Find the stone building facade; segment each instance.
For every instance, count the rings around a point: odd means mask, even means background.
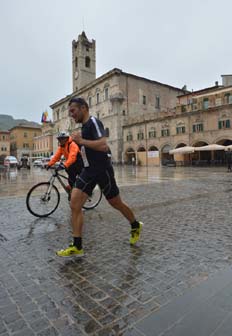
[[[73,84],[74,92],[51,105],[53,111],[54,133],[54,145],[56,134],[61,130],[71,130],[77,127],[68,116],[68,103],[71,97],[80,96],[87,100],[90,110],[91,115],[95,116],[101,119],[105,127],[109,145],[112,153],[112,160],[120,164],[124,159],[123,127],[133,120],[141,117],[145,120],[151,115],[153,117],[165,111],[168,111],[174,108],[176,104],[176,97],[184,92],[183,90],[164,84],[124,72],[116,68],[97,78],[95,71],[95,41],[89,41],[83,32],[72,45],[73,51]],[[85,61],[88,56],[88,62]]]
[[[11,132],[7,131],[0,130],[0,158],[2,158],[6,156],[10,155],[10,133]]]
[[[10,154],[14,156],[19,160],[24,156],[28,156],[29,157],[33,156],[34,146],[34,137],[41,135],[41,127],[30,126],[26,125],[19,125],[10,129]]]
[[[225,154],[223,151],[195,153],[188,155],[184,155],[176,154],[172,157],[169,153],[170,150],[188,145],[196,147],[211,144],[215,144],[228,145],[232,144],[232,134],[231,130],[232,116],[232,86],[225,86],[229,79],[227,75],[227,81],[221,86],[216,85],[213,87],[181,95],[177,99],[177,103],[175,108],[169,111],[158,114],[155,118],[152,116],[145,121],[140,115],[134,122],[131,119],[123,128],[123,134],[125,154],[124,160],[131,162],[133,157],[137,164],[146,165],[158,165],[168,159],[173,159],[178,162],[192,161],[201,159],[211,161],[216,159],[223,161]]]
[[[41,129],[42,133],[34,138],[33,147],[33,157],[50,157],[53,153],[53,130],[54,124],[49,122],[43,124]]]

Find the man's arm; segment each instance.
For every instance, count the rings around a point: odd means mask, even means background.
[[[97,151],[107,152],[108,148],[107,142],[105,137],[104,137],[97,140],[89,140],[83,139],[81,140],[81,144],[87,147]]]
[[[81,136],[80,132],[77,133],[72,133],[71,138],[79,145],[83,145],[94,150],[98,151],[107,152],[108,148],[108,147],[105,136],[96,140],[91,140],[83,139]]]
[[[62,155],[62,153],[60,148],[59,146],[55,154],[52,159],[48,162],[48,165],[49,167],[54,165],[57,161],[59,161]]]

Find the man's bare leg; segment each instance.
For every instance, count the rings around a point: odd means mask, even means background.
[[[111,199],[107,200],[112,207],[113,207],[122,213],[123,216],[131,223],[133,223],[135,221],[135,217],[133,212],[132,211],[128,206],[127,204],[123,202],[120,196],[120,195],[117,196]]]
[[[82,236],[83,222],[83,215],[82,208],[86,201],[88,197],[88,195],[80,190],[80,189],[75,188],[72,190],[70,206],[72,213],[72,221],[73,237],[80,237]]]
[[[124,217],[129,221],[131,225],[131,229],[130,244],[133,245],[139,240],[142,227],[143,223],[137,221],[135,218],[133,211],[129,208],[127,204],[123,202],[120,196],[120,195],[117,196],[111,199],[108,199],[109,204],[116,209],[121,212]]]
[[[72,215],[73,240],[73,244],[63,250],[57,251],[56,254],[61,257],[83,256],[84,254],[82,247],[82,237],[83,221],[83,217],[82,208],[88,197],[88,195],[80,190],[76,188],[75,187],[72,191],[70,207],[71,207]]]

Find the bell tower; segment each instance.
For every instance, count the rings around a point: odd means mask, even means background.
[[[96,79],[96,55],[95,40],[89,41],[84,31],[78,36],[78,40],[73,40],[72,45],[72,68],[73,88],[73,92],[77,91],[89,83]]]

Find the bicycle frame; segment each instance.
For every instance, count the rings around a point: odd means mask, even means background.
[[[48,190],[49,190],[49,192],[52,187],[54,183],[56,178],[57,178],[57,179],[65,191],[68,193],[67,188],[66,190],[66,186],[63,180],[62,179],[62,178],[66,180],[67,180],[69,179],[65,176],[59,173],[55,170],[51,177],[49,181],[50,185],[50,186]]]

